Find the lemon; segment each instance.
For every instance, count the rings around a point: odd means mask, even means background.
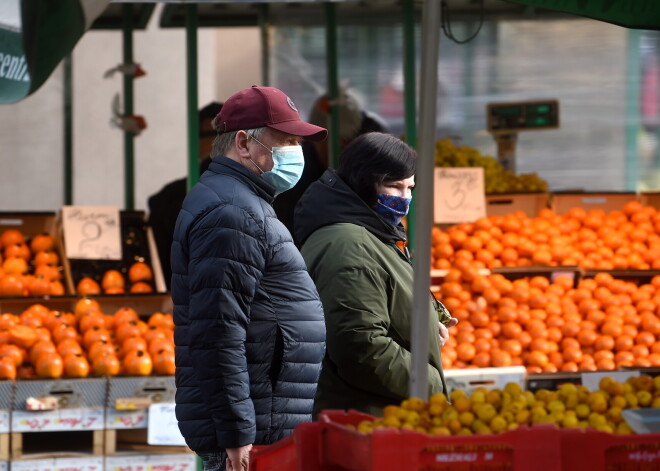
[[[504,388],[504,392],[511,394],[512,396],[516,396],[522,394],[522,389],[520,385],[517,383],[511,382],[506,384]]]
[[[591,411],[590,407],[586,404],[583,403],[578,405],[575,409],[576,414],[579,419],[584,419],[588,417],[591,412]]]
[[[508,426],[508,422],[501,415],[497,415],[490,421],[489,425],[490,429],[495,433],[500,433],[506,430]]]
[[[465,411],[460,413],[458,418],[461,424],[465,426],[470,427],[474,421],[475,417],[473,413],[469,411]]]
[[[442,436],[449,436],[451,435],[451,431],[446,427],[442,426],[437,426],[439,427],[433,427],[429,430],[429,434],[433,435]]]
[[[565,428],[573,428],[578,427],[578,420],[576,416],[566,415],[564,415],[564,417],[561,423],[561,426]]]
[[[638,401],[639,406],[644,407],[648,407],[651,403],[653,399],[653,397],[651,393],[647,390],[639,390],[636,394]]]

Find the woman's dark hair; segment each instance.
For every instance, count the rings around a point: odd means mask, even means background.
[[[378,197],[376,188],[380,183],[405,179],[414,175],[416,170],[416,152],[404,142],[392,135],[375,132],[370,132],[357,137],[345,148],[340,157],[340,163],[337,173],[358,195],[363,200],[370,206],[375,206]]]

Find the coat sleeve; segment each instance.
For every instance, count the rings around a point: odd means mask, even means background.
[[[398,314],[389,310],[388,303],[389,273],[354,242],[338,240],[339,247],[333,245],[333,249],[325,252],[336,261],[319,261],[318,270],[313,271],[324,307],[327,330],[327,350],[330,360],[335,364],[342,379],[360,389],[397,400],[408,398],[412,364],[411,351],[396,342],[390,334],[391,325],[390,318]],[[442,390],[442,380],[437,369],[428,365],[429,394]],[[344,262],[337,263],[338,258]]]
[[[244,211],[234,206],[226,205],[215,209],[195,224],[188,235],[190,254],[188,271],[189,275],[191,336],[189,349],[193,370],[215,424],[218,447],[229,448],[253,444],[256,434],[256,426],[254,408],[250,394],[245,342],[250,315],[250,307],[265,270],[263,227]]]

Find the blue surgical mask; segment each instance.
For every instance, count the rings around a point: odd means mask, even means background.
[[[386,220],[395,226],[399,225],[402,219],[408,214],[409,208],[412,198],[408,198],[386,194],[378,194],[378,197],[375,209],[378,214]]]
[[[274,164],[273,168],[269,171],[265,172],[253,162],[254,165],[262,172],[260,176],[276,188],[276,193],[282,193],[294,187],[300,179],[302,175],[304,167],[304,157],[301,145],[278,147],[270,149],[254,137],[250,137],[262,146],[271,152],[273,158]]]

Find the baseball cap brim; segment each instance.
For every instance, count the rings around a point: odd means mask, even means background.
[[[266,124],[267,127],[289,134],[302,137],[307,140],[316,141],[322,141],[326,139],[328,133],[326,129],[300,120],[294,120],[277,123]]]

